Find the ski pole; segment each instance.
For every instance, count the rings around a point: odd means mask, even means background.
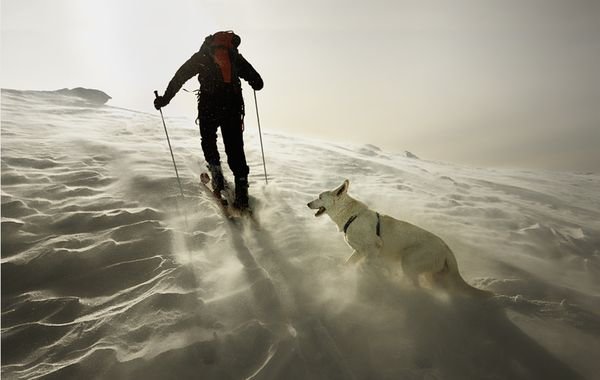
[[[162,111],[162,109],[159,109],[163,125],[171,155],[176,175],[180,190],[182,198],[185,199],[180,179],[174,156],[169,137],[166,125]],[[159,96],[158,93],[155,89],[154,93],[156,98],[160,97]]]
[[[255,104],[259,134],[260,143],[261,147],[261,151],[263,163],[265,179],[266,184],[268,184],[267,173],[265,160],[264,151],[263,145],[261,128],[259,114],[257,102],[256,92],[254,89],[254,96]]]

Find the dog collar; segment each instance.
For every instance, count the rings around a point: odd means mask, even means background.
[[[357,215],[352,215],[345,224],[343,230],[344,233],[347,233],[347,230],[351,224],[357,217]]]
[[[348,229],[352,222],[356,219],[358,215],[352,215],[345,224],[343,228],[343,231],[346,235]],[[377,211],[376,213],[377,219],[376,232],[377,236],[381,237],[381,226],[380,215]]]

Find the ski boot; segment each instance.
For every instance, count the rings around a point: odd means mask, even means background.
[[[220,196],[221,191],[224,190],[225,183],[221,167],[220,165],[208,165],[208,168],[211,174],[211,186],[215,194]]]
[[[249,207],[248,190],[248,186],[249,188],[247,177],[236,177],[235,180],[235,200],[233,206],[240,210],[247,210]]]

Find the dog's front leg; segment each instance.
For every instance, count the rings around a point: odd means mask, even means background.
[[[354,250],[351,256],[347,258],[345,264],[349,265],[351,264],[355,264],[363,258],[363,255],[358,252],[359,251]]]

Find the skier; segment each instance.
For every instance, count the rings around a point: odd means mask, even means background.
[[[154,105],[157,110],[167,105],[187,80],[196,74],[200,83],[198,95],[198,119],[201,137],[201,144],[211,177],[212,188],[218,195],[224,188],[224,179],[217,147],[217,130],[220,126],[227,156],[227,162],[235,178],[235,196],[234,207],[244,209],[248,207],[248,180],[249,168],[246,161],[243,145],[244,115],[244,106],[240,78],[245,79],[256,92],[263,88],[263,79],[247,60],[237,51],[241,38],[232,31],[221,31],[207,37],[199,50],[178,69],[165,91],[164,95],[155,98]]]

